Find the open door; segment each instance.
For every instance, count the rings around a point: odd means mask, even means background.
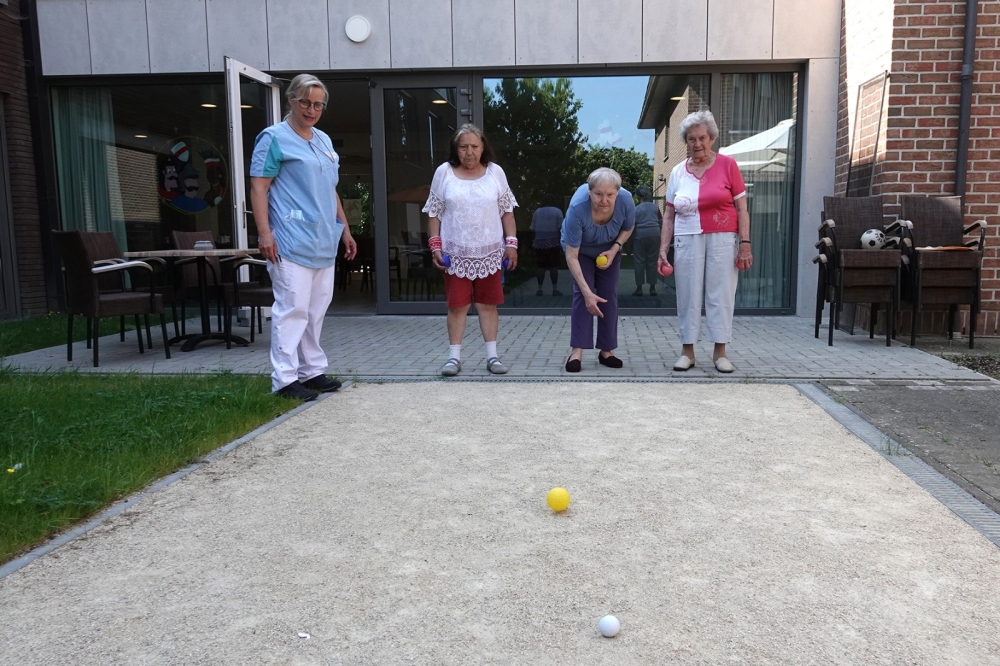
[[[254,142],[260,131],[280,121],[280,87],[270,75],[231,58],[225,57],[225,69],[229,130],[230,164],[232,168],[234,236],[237,248],[251,248],[257,246],[257,233],[248,199],[250,178],[249,169]]]

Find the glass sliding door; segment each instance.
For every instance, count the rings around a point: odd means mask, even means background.
[[[433,266],[427,244],[427,215],[422,212],[436,167],[448,160],[451,137],[461,124],[472,121],[471,90],[465,76],[431,80],[423,85],[383,85],[373,101],[373,118],[377,117],[380,133],[376,134],[374,158],[383,157],[384,181],[376,180],[376,218],[385,222],[376,226],[376,244],[382,255],[379,303],[386,303],[386,312],[438,312],[444,310],[443,273]]]
[[[721,130],[713,150],[736,158],[747,185],[755,260],[753,270],[740,275],[737,311],[791,311],[794,264],[796,97],[798,93],[798,73],[790,72],[659,74],[640,76],[595,76],[483,79],[483,125],[521,207],[515,210],[521,249],[518,270],[506,275],[504,309],[533,313],[565,311],[570,307],[571,278],[560,253],[550,252],[540,209],[553,219],[564,213],[571,194],[598,165],[617,169],[639,205],[642,192],[662,215],[667,184],[672,169],[687,160],[687,147],[678,134],[681,122],[689,113],[711,109]],[[628,313],[673,313],[677,305],[673,277],[663,278],[655,273],[658,227],[652,207],[647,205],[641,215],[643,222],[623,250],[618,292],[620,308]]]
[[[519,240],[519,267],[505,276],[505,309],[535,313],[566,312],[571,306],[573,282],[558,243],[559,223],[575,191],[596,167],[612,167],[622,175],[623,185],[633,196],[641,223],[623,249],[618,291],[620,309],[669,311],[677,306],[673,277],[659,277],[656,269],[665,185],[672,167],[686,158],[686,146],[676,138],[676,126],[690,112],[709,107],[710,75],[632,76],[607,76],[483,79],[484,129],[497,154],[497,161],[504,169],[520,207],[515,210]]]

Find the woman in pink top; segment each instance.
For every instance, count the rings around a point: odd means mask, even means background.
[[[700,111],[687,116],[680,124],[680,137],[687,143],[689,158],[674,168],[668,182],[662,228],[659,261],[669,267],[667,255],[672,239],[674,244],[675,279],[682,354],[674,365],[674,370],[685,371],[695,365],[695,345],[700,335],[702,300],[705,306],[707,339],[714,343],[713,361],[718,372],[731,373],[735,368],[726,356],[726,346],[731,338],[738,270],[749,270],[753,262],[750,241],[750,222],[746,200],[746,187],[734,158],[713,152],[711,148],[718,135],[718,127],[710,111]]]

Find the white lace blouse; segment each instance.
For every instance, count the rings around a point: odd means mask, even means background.
[[[452,166],[446,162],[438,167],[433,178],[429,195],[423,212],[440,220],[441,226],[442,252],[452,259],[447,273],[472,279],[484,278],[500,270],[505,247],[501,216],[518,205],[510,189],[504,172],[497,164],[490,163],[485,174],[476,180],[463,180],[454,175]]]

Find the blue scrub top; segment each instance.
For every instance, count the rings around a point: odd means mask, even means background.
[[[336,188],[339,181],[339,158],[328,135],[314,127],[312,139],[308,141],[297,134],[286,120],[262,131],[257,137],[253,153],[250,172],[251,176],[272,178],[268,196],[269,225],[274,236],[280,256],[308,268],[326,268],[334,264],[344,224],[337,219]]]

